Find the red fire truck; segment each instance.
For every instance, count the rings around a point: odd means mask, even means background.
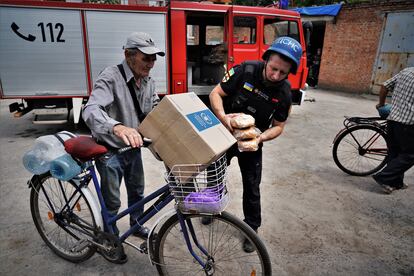
[[[15,113],[16,118],[32,110],[35,115],[34,123],[67,122],[71,109],[75,125],[79,121],[81,106],[91,93],[94,82],[101,71],[107,66],[120,63],[123,57],[122,47],[128,34],[134,31],[143,31],[148,33],[154,38],[156,45],[166,50],[166,56],[158,59],[151,73],[156,82],[159,95],[182,93],[189,91],[205,97],[220,80],[227,69],[246,60],[258,60],[274,39],[280,36],[289,36],[297,39],[306,50],[304,35],[299,13],[270,7],[253,7],[196,2],[171,1],[164,7],[35,1],[0,0],[0,97],[4,99],[22,99],[10,105],[10,111]],[[289,77],[292,87],[295,99],[300,101],[300,89],[304,87],[307,74],[306,59],[306,51],[304,51],[298,73]],[[54,120],[50,120],[50,115],[54,115]]]

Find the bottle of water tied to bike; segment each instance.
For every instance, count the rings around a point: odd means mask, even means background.
[[[25,168],[34,174],[42,174],[50,170],[50,162],[60,156],[66,153],[62,144],[55,136],[51,135],[45,135],[47,136],[42,136],[36,139],[35,143],[32,149],[25,154],[23,158],[23,164]]]
[[[41,151],[37,150],[29,150],[23,157],[23,164],[26,169],[32,173],[38,175],[42,174],[48,171],[49,169],[49,161],[46,160],[42,158],[42,154]]]
[[[51,161],[50,166],[50,172],[52,176],[58,179],[65,181],[67,181],[71,179],[81,173],[82,170],[78,163],[68,154],[67,153]]]
[[[32,173],[37,175],[45,173],[50,170],[50,162],[55,159],[65,154],[66,152],[62,143],[56,136],[52,135],[45,135],[47,136],[42,136],[36,139],[33,147],[23,157],[23,164],[26,169]],[[74,136],[74,135],[68,132],[64,131],[57,134],[60,138],[64,141]]]

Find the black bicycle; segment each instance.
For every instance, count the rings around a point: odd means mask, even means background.
[[[380,117],[346,117],[343,123],[345,127],[337,134],[333,142],[333,158],[337,166],[343,171],[351,175],[358,176],[365,176],[373,174],[379,171],[386,165],[388,152],[387,145],[387,121]]]

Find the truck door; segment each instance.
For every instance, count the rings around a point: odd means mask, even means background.
[[[225,20],[225,39],[227,46],[227,64],[226,68],[227,70],[233,67],[235,63],[234,55],[233,30],[234,30],[233,25],[233,10],[232,6],[231,6],[226,13]]]
[[[230,12],[225,11],[220,12],[202,11],[198,12],[192,11],[186,11],[186,27],[187,33],[186,37],[187,69],[187,84],[189,92],[194,92],[199,95],[208,95],[212,90],[221,80],[229,63],[229,58],[232,54],[232,49],[229,45],[230,40],[228,20]]]

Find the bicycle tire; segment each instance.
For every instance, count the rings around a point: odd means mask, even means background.
[[[386,165],[387,159],[387,146],[386,142],[387,136],[383,130],[377,127],[370,125],[356,125],[347,129],[338,136],[334,142],[333,149],[333,157],[334,161],[339,168],[346,173],[355,176],[365,176],[373,174],[381,170]],[[369,147],[365,148],[359,146],[368,143]]]
[[[31,179],[32,187],[30,197],[30,205],[32,217],[37,230],[44,241],[53,252],[64,259],[74,263],[78,263],[89,259],[96,251],[96,247],[88,245],[82,247],[79,241],[84,241],[87,235],[69,226],[76,224],[72,221],[81,219],[96,230],[96,221],[90,205],[81,190],[77,190],[79,194],[70,199],[70,195],[75,191],[77,186],[73,180],[67,181],[61,181],[53,177],[48,173],[43,175],[35,176]],[[63,208],[68,199],[71,208]],[[69,227],[62,224],[67,223]],[[79,230],[79,225],[75,225]]]
[[[253,230],[246,224],[226,211],[221,214],[208,217],[213,219],[210,225],[202,225],[201,221],[202,217],[208,216],[200,214],[183,215],[186,221],[191,221],[195,233],[200,244],[206,249],[213,259],[212,267],[215,275],[271,275],[271,263],[268,253],[264,244]],[[185,242],[181,229],[177,214],[168,219],[159,230],[156,242],[154,261],[160,275],[213,275],[207,273],[190,253]],[[244,238],[248,238],[254,246],[255,251],[251,253],[245,253],[242,248]],[[195,244],[191,238],[193,251],[206,263],[207,258]]]

